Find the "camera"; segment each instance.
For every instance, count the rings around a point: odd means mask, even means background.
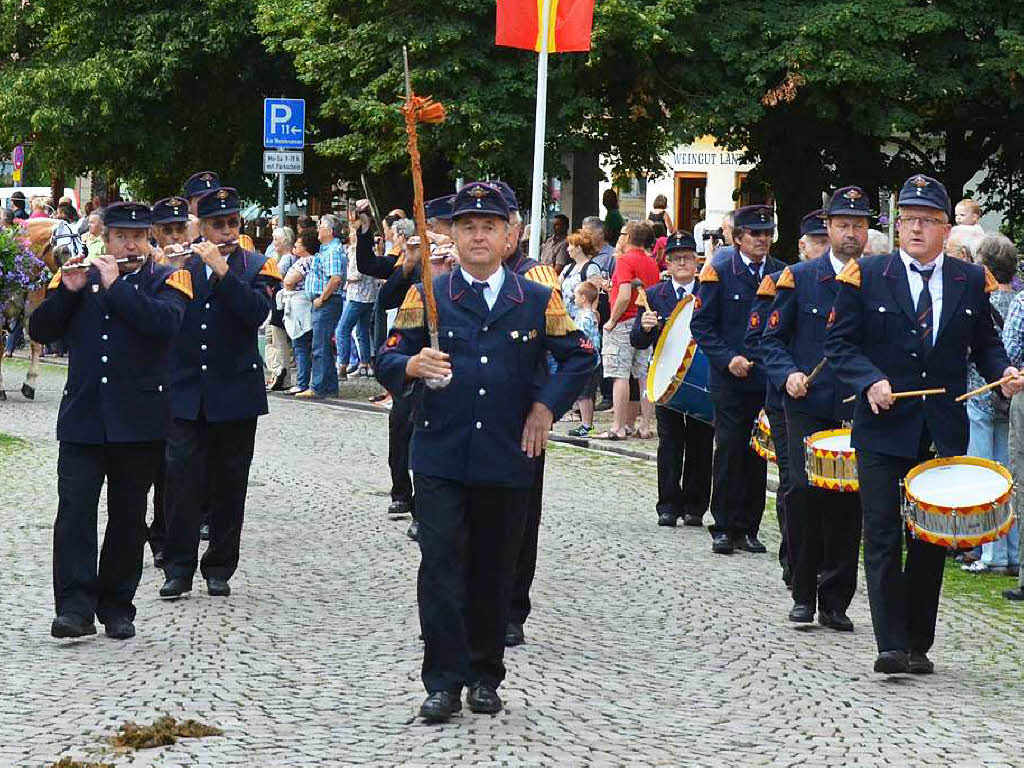
[[[385,216],[384,221],[387,226],[391,226],[402,217],[398,214],[392,213]]]
[[[720,228],[715,230],[705,231],[702,234],[702,239],[705,240],[715,239],[718,240],[724,240],[724,235],[723,230]]]

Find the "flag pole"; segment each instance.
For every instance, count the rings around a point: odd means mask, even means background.
[[[548,66],[548,44],[551,0],[542,0],[542,17],[539,23],[541,44],[538,61],[533,174],[533,181],[530,213],[531,217],[529,251],[529,258],[538,259],[540,247],[542,208],[542,192],[544,173],[544,163],[546,115],[547,76]]]

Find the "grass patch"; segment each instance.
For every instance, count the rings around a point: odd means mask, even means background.
[[[24,439],[1,433],[0,434],[0,453],[11,452],[24,449],[28,447],[28,442]]]
[[[996,611],[1002,617],[1013,619],[1015,624],[1024,626],[1024,607],[1003,597],[1001,591],[1018,585],[1017,576],[1000,576],[986,573],[976,574],[964,572],[959,563],[947,558],[945,566],[943,585],[943,596],[967,602]]]

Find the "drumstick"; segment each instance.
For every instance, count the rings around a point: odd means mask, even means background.
[[[651,310],[646,293],[644,284],[642,280],[637,278],[632,279],[630,284],[637,289],[636,305],[643,307],[646,311],[651,311]]]
[[[922,396],[937,395],[946,393],[946,388],[937,388],[933,389],[915,390],[911,391],[897,392],[891,394],[893,399]],[[852,402],[857,399],[858,395],[854,394],[846,398],[841,402],[845,403]]]
[[[826,356],[813,368],[806,378],[804,383],[805,387],[809,387],[812,382],[821,372],[829,359]]]
[[[984,393],[995,388],[1011,381],[1017,377],[1017,375],[1008,375],[998,380],[968,392],[956,398],[956,402],[961,402],[979,394]]]

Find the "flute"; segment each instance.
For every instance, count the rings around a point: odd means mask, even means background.
[[[82,269],[87,269],[93,265],[90,257],[86,257],[83,261],[72,264],[66,264],[61,266],[61,271],[66,271]],[[141,263],[146,258],[140,255],[136,255],[117,259],[116,261],[118,264]]]
[[[191,255],[195,249],[195,246],[200,243],[196,243],[187,247],[180,251],[170,252],[164,250],[164,255],[170,257],[174,257]],[[234,241],[230,241],[225,243],[217,244],[217,248],[228,248],[238,245],[238,240]],[[205,243],[209,241],[201,241]]]

